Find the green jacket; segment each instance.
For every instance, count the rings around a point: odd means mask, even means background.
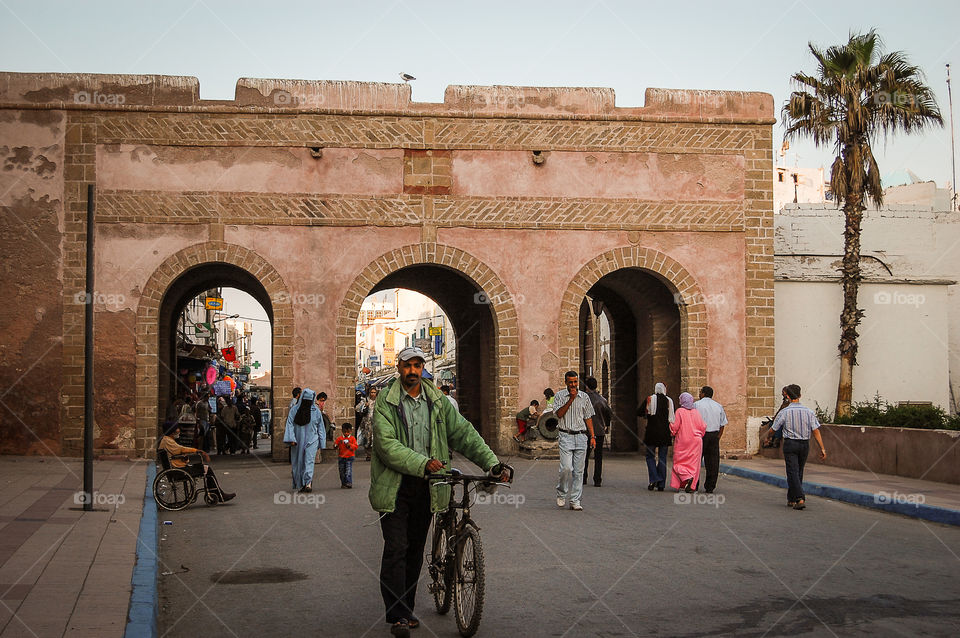
[[[400,414],[400,402],[403,392],[399,378],[395,378],[378,394],[372,419],[374,450],[371,462],[371,485],[368,498],[374,510],[381,512],[393,512],[403,473],[422,478],[429,458],[408,447],[408,434]],[[458,412],[430,380],[421,380],[421,391],[428,402],[431,428],[430,451],[432,457],[442,461],[449,470],[451,448],[462,454],[486,471],[498,463],[498,459],[471,423]],[[445,511],[450,503],[450,485],[433,485],[431,489],[431,512]]]

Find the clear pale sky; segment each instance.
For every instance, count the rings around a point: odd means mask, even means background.
[[[399,82],[399,72],[414,74],[413,100],[424,102],[442,102],[444,88],[451,84],[561,86],[601,86],[615,89],[619,106],[642,106],[646,87],[743,90],[770,92],[779,111],[789,92],[792,72],[815,70],[806,42],[826,46],[846,41],[849,31],[877,28],[889,50],[905,50],[925,72],[938,97],[947,126],[921,136],[899,136],[878,143],[876,150],[884,176],[908,169],[943,186],[952,178],[945,63],[960,65],[960,2],[821,1],[815,0],[650,3],[607,0],[460,3],[405,0],[366,2],[224,2],[212,0],[167,0],[159,2],[0,0],[0,71],[140,73],[197,76],[204,99],[233,99],[236,79],[251,77]],[[785,159],[786,165],[829,166],[830,155],[807,144],[795,144]],[[780,146],[782,127],[775,125],[776,148]]]

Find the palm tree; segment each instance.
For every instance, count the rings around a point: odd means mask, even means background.
[[[841,363],[836,410],[836,416],[849,415],[852,393],[852,372],[857,356],[858,326],[864,313],[856,306],[861,279],[860,258],[861,223],[868,197],[878,207],[882,205],[883,193],[879,169],[870,145],[879,138],[900,131],[910,133],[943,123],[932,89],[926,86],[923,71],[910,63],[903,52],[883,53],[881,40],[873,29],[864,34],[852,33],[847,43],[822,50],[810,43],[809,48],[819,64],[815,76],[800,72],[791,76],[796,88],[782,109],[787,129],[783,138],[809,138],[818,146],[833,145],[836,156],[831,169],[830,186],[838,207],[842,206],[845,218],[844,253],[840,271],[844,302],[840,317],[841,339],[838,347]]]

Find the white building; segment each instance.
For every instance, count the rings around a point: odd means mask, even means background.
[[[455,337],[449,320],[438,305],[429,298],[419,293],[404,289],[394,289],[377,293],[364,300],[358,319],[357,332],[357,368],[369,367],[374,376],[378,370],[395,367],[398,352],[411,344],[420,346],[428,356],[425,367],[433,374],[444,368],[455,367]]]
[[[859,295],[859,307],[865,312],[860,328],[858,363],[853,372],[854,401],[869,401],[877,394],[889,402],[925,401],[955,413],[960,392],[960,302],[955,281],[960,270],[960,216],[944,210],[943,190],[924,182],[886,190],[884,208],[865,212],[861,235],[863,280]],[[844,214],[832,203],[787,203],[775,218],[776,374],[778,387],[795,382],[803,387],[805,403],[834,411],[839,373],[839,318],[842,302],[838,268],[843,252]],[[923,205],[902,203],[917,198]]]

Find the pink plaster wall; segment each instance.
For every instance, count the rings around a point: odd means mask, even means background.
[[[403,192],[403,149],[370,149],[324,148],[320,158],[312,157],[310,148],[301,147],[249,147],[205,148],[133,145],[101,145],[97,147],[97,183],[103,189],[135,189],[169,191],[190,191],[363,194],[378,195]]]
[[[562,259],[556,252],[561,233],[556,231],[510,230],[483,230],[459,228],[445,228],[438,231],[438,242],[463,249],[492,268],[511,292],[516,306],[520,327],[520,359],[521,375],[517,410],[534,398],[540,398],[544,387],[559,387],[564,370],[545,371],[541,364],[558,351],[558,329],[561,301],[568,285],[583,266],[608,250],[629,245],[626,231],[564,231]],[[664,253],[684,266],[700,285],[708,315],[708,341],[707,368],[708,380],[726,407],[731,423],[741,423],[746,413],[746,361],[743,345],[745,330],[744,266],[742,256],[745,249],[742,237],[732,234],[658,233],[641,233],[639,245]],[[697,388],[684,388],[695,394]]]
[[[329,412],[338,422],[348,416],[347,409],[354,406],[336,406],[336,324],[341,302],[356,277],[371,261],[401,246],[418,243],[420,239],[419,227],[372,228],[227,226],[224,241],[241,245],[259,254],[276,269],[288,287],[294,309],[294,384],[327,392]]]
[[[451,193],[456,195],[483,196],[497,195],[512,196],[622,198],[698,201],[739,201],[744,197],[744,161],[742,156],[722,155],[590,152],[557,151],[544,153],[545,163],[534,165],[530,151],[454,151]]]

